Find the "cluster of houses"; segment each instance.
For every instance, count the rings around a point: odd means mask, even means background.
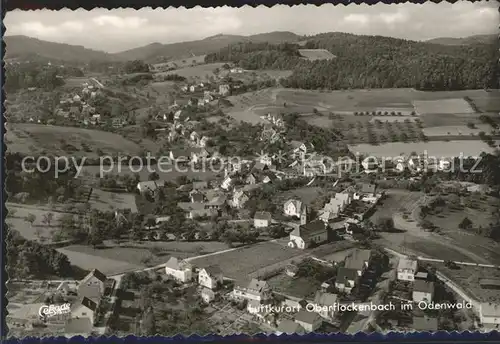
[[[403,257],[399,259],[397,270],[397,280],[407,283],[411,287],[412,293],[412,301],[416,304],[421,302],[430,303],[435,300],[435,283],[429,280],[427,272],[423,271],[419,265],[419,260],[414,257]],[[500,304],[497,302],[485,302],[479,303],[471,302],[476,312],[483,327],[490,328],[498,328],[500,325]],[[413,327],[415,330],[438,331],[438,318],[426,316],[413,316]]]

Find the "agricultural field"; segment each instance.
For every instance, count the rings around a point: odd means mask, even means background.
[[[373,116],[371,117],[370,118],[370,123],[375,123],[379,121],[383,123],[388,122],[392,123],[397,122],[403,122],[407,121],[414,122],[418,121],[418,118],[405,116],[406,117],[398,116]]]
[[[160,264],[169,257],[161,257],[161,261],[147,249],[136,249],[115,247],[111,248],[95,249],[91,247],[82,245],[72,245],[67,247],[56,249],[61,253],[65,254],[68,258],[71,264],[85,270],[91,270],[97,268],[105,274],[110,275],[141,269],[146,267],[148,262]]]
[[[64,127],[38,124],[16,123],[7,124],[7,130],[5,142],[8,146],[9,152],[31,155],[43,154],[47,152],[51,154],[60,156],[69,155],[77,157],[91,157],[96,158],[105,154],[114,155],[118,154],[129,155],[136,155],[141,151],[140,146],[128,140],[117,134],[102,131],[69,127]]]
[[[187,58],[174,60],[166,62],[154,64],[153,67],[155,70],[160,71],[165,69],[172,68],[178,69],[183,68],[190,67],[194,65],[204,64],[205,62],[205,56],[207,55],[196,55],[198,56],[194,56]]]
[[[212,63],[210,64],[204,64],[193,66],[185,67],[171,71],[165,72],[156,73],[156,75],[163,75],[176,74],[192,81],[207,81],[214,76],[215,78],[214,69],[223,67],[224,63]]]
[[[261,271],[267,267],[274,266],[278,263],[282,262],[286,265],[288,260],[304,255],[303,251],[290,248],[283,243],[271,242],[264,242],[253,245],[242,247],[235,250],[215,255],[200,258],[192,260],[191,263],[201,268],[213,265],[219,265],[223,272],[225,277],[237,280],[243,280],[253,273]]]
[[[466,126],[457,126],[455,125],[435,127],[423,128],[423,132],[427,137],[440,136],[478,136],[481,131],[485,132],[487,135],[491,132],[493,128],[489,125],[485,124],[481,125],[477,124],[479,125],[474,125],[474,129]]]
[[[301,200],[305,204],[310,205],[313,203],[324,194],[324,190],[319,187],[303,187],[284,192],[276,196],[276,203],[281,205],[289,199],[295,198]]]
[[[402,155],[410,156],[413,151],[419,154],[427,152],[428,156],[440,157],[454,157],[461,153],[465,157],[474,156],[478,156],[483,152],[492,153],[494,149],[490,147],[482,141],[476,140],[469,140],[467,141],[449,141],[443,142],[439,141],[431,142],[406,143],[396,142],[374,145],[367,144],[349,145],[349,150],[354,154],[358,153],[365,156],[386,157],[394,157]]]
[[[465,99],[461,98],[454,99],[427,100],[415,100],[413,104],[418,115],[419,114],[470,114],[475,113],[474,109],[471,106]]]
[[[63,212],[53,211],[48,209],[44,209],[34,206],[17,205],[13,203],[8,203],[7,207],[9,214],[5,221],[11,230],[17,230],[25,239],[46,243],[52,243],[52,233],[57,232],[60,228],[59,223],[59,219],[68,214]],[[34,216],[34,222],[31,224],[26,220],[30,214]],[[46,217],[49,213],[53,214],[50,223],[47,222],[50,216]]]
[[[278,293],[282,293],[294,297],[302,299],[313,299],[316,292],[320,289],[321,283],[313,279],[302,277],[294,278],[283,273],[272,277],[266,280],[272,290]]]
[[[329,51],[325,49],[299,49],[299,52],[302,57],[310,61],[321,60],[327,60],[335,58],[336,56],[334,55]]]
[[[155,171],[159,174],[160,180],[169,181],[175,181],[178,177],[183,176],[192,179],[209,180],[214,178],[218,175],[217,168],[214,172],[209,170],[209,164],[204,172],[200,167],[201,171],[189,170],[186,166],[187,171],[175,171],[173,165],[170,169],[167,165],[161,165],[161,170],[154,166],[140,168],[140,166],[116,165],[111,166],[105,166],[103,169],[103,175],[134,175],[136,172],[139,176],[141,181],[147,181],[151,173]],[[82,169],[82,173],[88,174],[92,176],[95,176],[100,173],[100,166],[84,166]]]
[[[130,209],[132,213],[136,213],[137,209],[135,201],[135,195],[131,193],[117,193],[105,191],[98,189],[93,189],[89,202],[92,208],[102,211],[110,211],[126,209]]]
[[[500,300],[500,294],[498,290],[493,289],[481,288],[479,281],[482,279],[500,279],[500,270],[494,268],[490,268],[475,266],[470,266],[460,265],[458,269],[451,269],[447,267],[442,263],[431,263],[437,270],[457,284],[469,295],[480,302],[493,302],[498,303]]]

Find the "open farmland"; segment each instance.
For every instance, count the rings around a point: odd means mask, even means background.
[[[216,255],[195,259],[190,262],[201,268],[213,265],[219,265],[223,272],[225,277],[238,280],[245,279],[251,274],[270,266],[304,255],[303,251],[290,248],[281,243],[271,242],[265,242],[244,247],[231,251]]]
[[[429,156],[440,157],[454,157],[458,156],[462,153],[464,157],[478,156],[483,152],[492,153],[494,149],[490,147],[482,141],[469,140],[467,141],[451,141],[443,142],[439,141],[433,142],[404,143],[396,142],[377,145],[364,144],[354,145],[349,145],[350,151],[355,154],[358,153],[365,156],[371,155],[377,157],[393,157],[401,155],[411,155],[412,152],[419,154],[426,152]]]
[[[101,211],[109,211],[125,209],[130,209],[132,213],[136,213],[137,209],[135,201],[135,195],[131,193],[117,193],[105,191],[98,189],[93,189],[93,191],[89,201],[93,209],[97,209]]]
[[[36,241],[42,241],[49,244],[52,240],[52,233],[60,229],[59,224],[59,219],[68,214],[66,213],[37,208],[36,206],[31,206],[17,205],[10,202],[7,206],[10,215],[6,218],[6,222],[10,229],[17,230],[25,239]],[[49,213],[52,213],[53,218],[50,225],[44,221]],[[30,214],[35,217],[35,221],[31,224],[25,220]]]
[[[134,175],[136,172],[139,176],[141,181],[147,181],[150,174],[154,171],[158,173],[160,180],[167,181],[175,181],[180,176],[185,176],[191,179],[209,180],[218,175],[216,168],[214,172],[209,170],[209,165],[207,164],[206,171],[201,171],[197,172],[186,167],[183,167],[188,171],[183,171],[175,170],[174,166],[170,167],[166,165],[161,165],[161,170],[156,167],[156,165],[147,166],[139,167],[141,166],[118,165],[117,164],[103,167],[102,168],[103,175]],[[100,166],[96,166],[84,166],[82,169],[82,174],[87,174],[94,177],[101,172]]]
[[[204,64],[205,62],[205,56],[207,55],[196,55],[198,56],[187,57],[189,58],[178,59],[166,62],[154,64],[153,68],[158,71],[164,70],[169,68],[173,68],[176,69],[190,67],[194,65]]]
[[[146,267],[144,263],[140,263],[153,256],[149,250],[145,249],[115,248],[94,249],[91,247],[79,245],[73,245],[64,248],[56,249],[61,253],[65,254],[68,258],[71,264],[76,266],[85,270],[91,270],[97,268],[105,274],[116,274],[135,270]]]
[[[459,285],[464,289],[466,293],[474,299],[480,302],[494,302],[498,303],[500,300],[500,295],[499,290],[483,288],[480,284],[480,280],[485,278],[492,279],[500,279],[500,270],[489,268],[474,266],[462,266],[458,269],[450,269],[441,263],[433,263],[437,270],[450,279]]]
[[[43,154],[47,152],[54,155],[65,155],[93,157],[98,157],[104,154],[112,155],[120,154],[137,155],[140,151],[140,146],[128,140],[117,134],[102,131],[69,127],[65,127],[37,124],[17,123],[7,124],[6,142],[9,152],[31,155]]]
[[[466,126],[446,126],[423,128],[424,133],[427,137],[440,136],[462,136],[460,135],[469,136],[478,136],[481,131],[485,132],[487,134],[491,132],[493,128],[489,125],[482,124],[484,125],[475,125],[473,129]]]
[[[335,58],[336,56],[334,55],[329,51],[325,49],[299,49],[299,52],[302,57],[310,61],[321,60],[327,60]]]
[[[210,78],[215,76],[214,71],[217,68],[221,68],[225,63],[212,63],[210,64],[204,64],[177,69],[172,71],[157,73],[157,75],[163,75],[176,74],[190,80],[205,81],[210,79]]]
[[[474,109],[470,105],[465,99],[461,98],[457,98],[455,99],[426,100],[417,100],[413,102],[414,107],[415,107],[417,114],[458,114],[456,113],[470,114],[475,113]]]

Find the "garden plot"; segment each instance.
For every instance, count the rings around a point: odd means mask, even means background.
[[[459,113],[464,114],[471,114],[475,113],[474,109],[470,105],[465,99],[461,98],[457,98],[453,99],[427,100],[416,100],[412,102],[416,110],[417,114],[455,114]]]

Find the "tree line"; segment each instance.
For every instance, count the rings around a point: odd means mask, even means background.
[[[206,62],[232,62],[246,69],[268,69],[293,70],[293,75],[280,81],[284,87],[308,89],[397,88],[411,87],[421,90],[451,90],[493,88],[498,88],[498,67],[496,61],[496,53],[494,44],[480,44],[468,46],[446,46],[378,36],[359,36],[350,34],[328,33],[310,37],[304,47],[308,49],[326,49],[336,57],[328,60],[309,61],[301,57],[298,45],[289,44],[273,45],[269,44],[241,43],[233,45],[206,56]]]

